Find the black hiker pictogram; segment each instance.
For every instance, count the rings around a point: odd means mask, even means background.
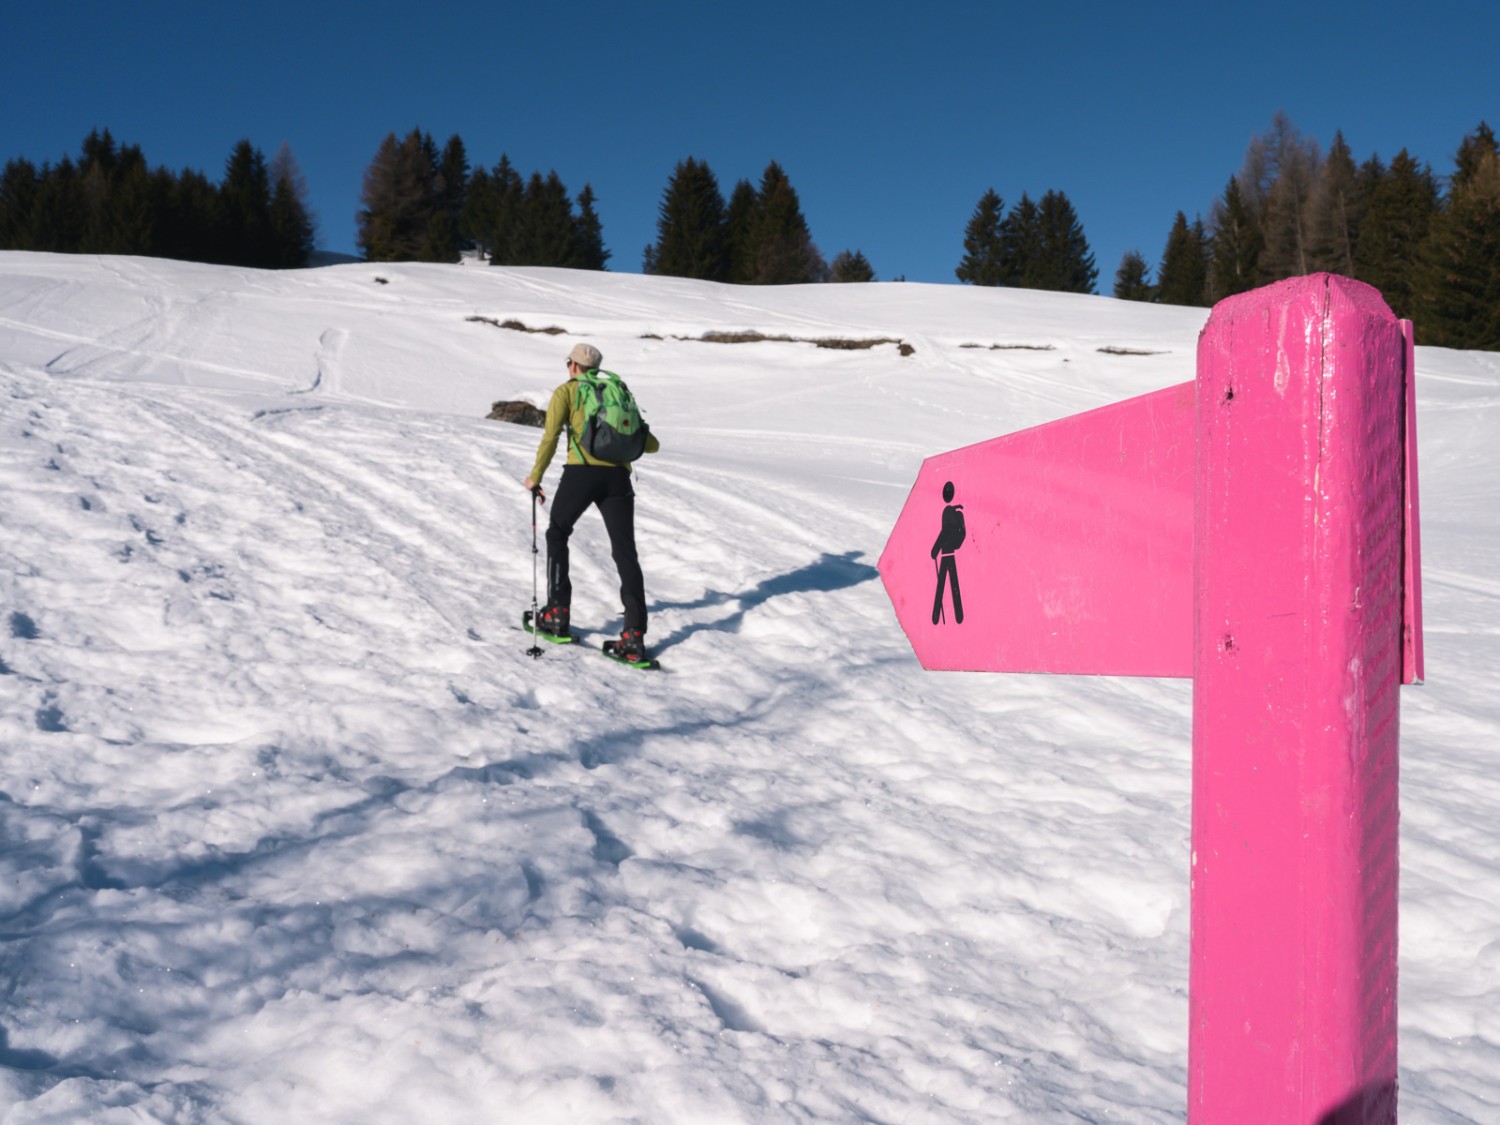
[[[962,545],[966,537],[966,528],[962,505],[952,504],[955,492],[953,482],[946,482],[943,489],[944,507],[940,531],[930,553],[936,565],[937,583],[932,614],[933,625],[946,620],[943,611],[944,584],[951,583],[954,623],[963,624],[963,611],[956,564],[954,554]]]

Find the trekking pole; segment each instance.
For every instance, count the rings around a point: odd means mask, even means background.
[[[536,630],[538,626],[538,589],[537,566],[538,549],[537,540],[537,519],[538,489],[534,486],[531,491],[532,499],[532,544],[531,548],[533,557],[533,595],[530,619],[532,629],[533,643],[526,653],[534,659],[539,658],[543,653],[536,639]]]
[[[938,597],[939,619],[940,624],[946,624],[946,612],[941,598],[942,588],[941,562],[935,556],[934,561],[935,567],[935,572],[939,585]]]

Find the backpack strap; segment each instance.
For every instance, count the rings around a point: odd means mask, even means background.
[[[598,395],[597,382],[598,368],[594,369],[585,369],[574,382],[574,405],[576,409],[577,395],[581,393],[580,389],[586,379],[594,388],[596,399]],[[570,442],[579,455],[580,463],[589,464],[588,460],[572,429],[571,420],[572,413],[571,409],[566,424]]]

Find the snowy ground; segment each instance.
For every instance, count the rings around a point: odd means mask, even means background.
[[[774,1122],[1175,1121],[1185,1109],[1190,684],[1180,681],[923,673],[898,628],[873,566],[924,456],[1191,378],[1202,313],[1095,298],[896,284],[764,290],[570,271],[351,265],[281,275],[148,260],[0,255],[0,1122]],[[1418,349],[1428,684],[1403,690],[1401,1100],[1404,1123],[1500,1120],[1500,710],[1490,673],[1500,659],[1499,356]],[[638,474],[640,541],[661,675],[634,673],[575,646],[532,660],[517,622],[533,591],[528,471],[539,432],[483,420],[493,399],[546,396],[577,339],[593,341],[642,398],[665,449]],[[590,514],[576,534],[574,620],[594,642],[619,630],[619,605],[602,525]],[[905,341],[843,351],[803,342],[704,343],[705,331]]]

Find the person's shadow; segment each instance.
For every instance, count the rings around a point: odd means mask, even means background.
[[[667,610],[693,610],[732,604],[737,606],[736,612],[716,620],[688,624],[651,645],[656,652],[667,649],[702,631],[738,633],[747,614],[775,597],[801,593],[830,593],[879,578],[878,569],[860,561],[865,552],[850,551],[836,555],[825,552],[816,560],[789,572],[764,579],[749,590],[739,593],[710,590],[694,601],[653,603],[652,614]]]

